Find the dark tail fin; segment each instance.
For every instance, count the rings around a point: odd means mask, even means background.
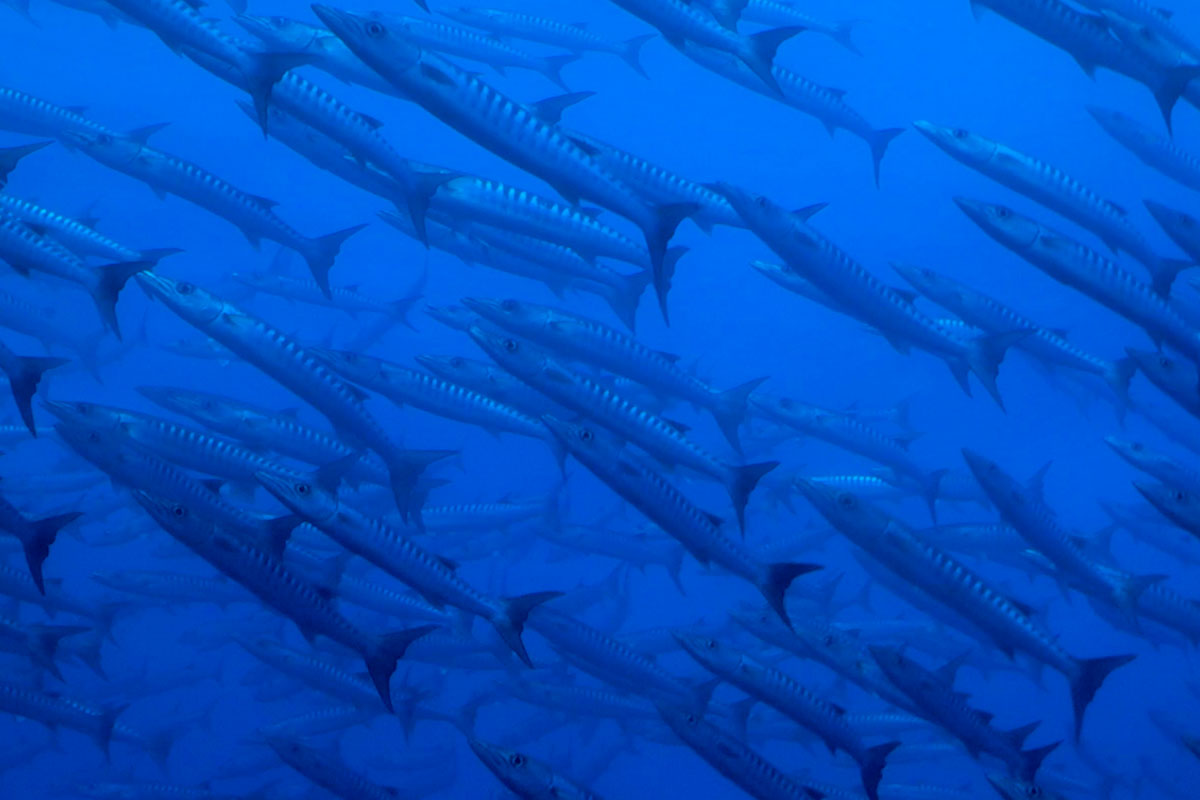
[[[1030,750],[1020,752],[1021,764],[1019,777],[1031,783],[1035,780],[1036,775],[1044,759],[1059,746],[1062,742],[1055,742],[1048,745]]]
[[[1135,655],[1124,655],[1077,660],[1078,671],[1071,681],[1071,691],[1075,722],[1074,733],[1077,741],[1081,732],[1084,713],[1100,687],[1111,672],[1135,659]]]
[[[9,175],[22,158],[53,143],[53,141],[44,141],[31,144],[4,148],[0,148],[0,188],[5,185]]]
[[[623,42],[620,47],[619,55],[640,75],[644,78],[649,79],[649,75],[645,71],[640,62],[640,58],[641,52],[645,44],[655,38],[657,34],[651,34],[634,37]]]
[[[565,66],[579,59],[579,54],[565,54],[545,57],[541,60],[541,66],[539,70],[545,77],[555,83],[566,91],[571,91],[569,87],[562,78],[561,71]]]
[[[329,273],[342,245],[349,237],[367,225],[362,224],[310,240],[302,255],[305,259],[316,282],[326,296],[330,296]]]
[[[664,318],[669,323],[666,300],[676,263],[685,250],[680,250],[673,258],[669,258],[668,245],[680,223],[689,216],[699,210],[699,206],[692,203],[682,203],[658,206],[653,209],[653,220],[650,228],[643,231],[648,247],[654,278],[654,283]]]
[[[969,341],[967,354],[968,366],[1003,411],[1004,407],[997,384],[998,371],[1008,349],[1029,335],[1029,330],[1017,330],[1003,333],[984,335]]]
[[[54,626],[32,625],[27,628],[29,635],[28,643],[31,657],[35,663],[48,671],[59,681],[63,681],[63,677],[56,664],[55,657],[61,640],[69,636],[81,634],[92,630],[84,626]]]
[[[667,566],[667,570],[670,577],[682,595],[686,596],[687,592],[681,580],[681,572],[684,561],[685,551],[681,546]]]
[[[737,452],[741,453],[739,428],[746,416],[749,395],[768,379],[763,377],[745,383],[725,391],[714,394],[710,410],[722,432]]]
[[[758,587],[768,604],[788,627],[792,627],[785,603],[786,590],[797,577],[824,568],[819,565],[805,563],[782,562],[765,566],[765,575]]]
[[[98,280],[92,291],[92,297],[101,318],[109,329],[120,339],[121,335],[116,313],[116,304],[121,291],[132,276],[140,272],[151,270],[155,264],[145,261],[133,261],[108,264],[97,268]]]
[[[45,561],[60,529],[81,516],[83,512],[70,512],[63,514],[41,519],[32,523],[29,538],[22,541],[26,561],[32,577],[41,594],[45,595],[43,567]]]
[[[636,316],[641,296],[645,290],[653,281],[653,272],[643,271],[638,273],[620,277],[612,284],[600,284],[603,288],[601,295],[621,322],[632,332],[636,332]],[[667,260],[671,260],[673,267],[672,252],[675,248],[667,252]]]
[[[746,37],[751,52],[741,56],[744,63],[769,87],[777,93],[781,92],[773,72],[773,64],[777,50],[782,43],[805,30],[803,26],[788,26],[763,31]]]
[[[456,451],[433,450],[403,451],[385,459],[389,474],[389,478],[398,509],[401,513],[403,519],[407,521],[410,514],[419,511],[423,501],[414,503],[415,497],[414,492],[418,479],[429,465],[445,458],[455,455]]]
[[[383,635],[371,652],[364,657],[368,673],[375,686],[384,705],[389,712],[394,712],[390,689],[390,680],[397,667],[397,663],[404,655],[411,643],[434,630],[437,626],[425,625]]]
[[[762,477],[779,465],[779,461],[768,461],[733,468],[733,479],[728,489],[736,514],[739,524],[739,528],[744,534],[745,524],[745,510],[750,495]]]
[[[8,374],[11,391],[21,417],[32,436],[36,438],[37,434],[31,405],[32,399],[45,372],[67,363],[69,359],[48,357],[18,357],[14,374]]]
[[[860,775],[865,792],[870,800],[878,800],[878,788],[886,762],[886,757],[902,743],[898,741],[892,741],[868,749],[864,754],[863,760],[860,764]]]
[[[118,614],[131,606],[127,602],[108,602],[100,606],[90,617],[97,631],[101,632],[103,639],[116,643],[116,640],[112,632]]]
[[[928,474],[922,482],[922,494],[928,506],[932,521],[936,524],[937,522],[936,502],[940,493],[940,485],[942,480],[949,470],[945,469],[939,469]]]
[[[1200,66],[1194,65],[1188,65],[1172,68],[1168,70],[1159,87],[1155,90],[1154,95],[1164,118],[1168,132],[1173,135],[1172,114],[1175,106],[1192,81],[1200,78]]]
[[[176,248],[159,248],[143,250],[139,254],[139,260],[155,265],[164,258],[183,252],[183,250]]]
[[[529,613],[539,605],[562,595],[562,592],[552,591],[533,593],[510,598],[505,601],[502,611],[490,620],[503,641],[512,649],[525,665],[532,668],[532,663],[521,638],[522,631]]]
[[[1172,286],[1180,272],[1198,266],[1195,262],[1187,260],[1163,258],[1158,260],[1152,269],[1152,283],[1154,290],[1164,298],[1169,298]]]
[[[246,90],[250,94],[254,107],[256,118],[265,137],[268,130],[268,108],[270,96],[274,85],[286,72],[305,63],[309,58],[302,53],[277,52],[247,52],[244,73]]]
[[[852,38],[859,20],[847,20],[835,24],[830,34],[831,38],[851,52],[861,57],[862,53]]]
[[[1104,374],[1104,378],[1116,396],[1120,404],[1122,415],[1129,405],[1129,387],[1132,379],[1137,369],[1137,363],[1131,358],[1123,358],[1114,361]]]
[[[905,131],[901,128],[875,129],[866,139],[871,151],[873,163],[874,177],[876,187],[880,187],[881,164],[888,148],[894,139]]]
[[[110,761],[110,745],[115,725],[118,717],[129,705],[118,705],[103,710],[97,720],[97,727],[94,737],[105,757],[106,761]]]
[[[165,771],[174,745],[175,739],[173,731],[168,729],[151,736],[145,744],[146,752],[155,763]]]

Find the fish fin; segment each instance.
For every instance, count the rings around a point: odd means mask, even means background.
[[[890,128],[871,131],[869,135],[865,137],[871,151],[875,184],[878,189],[881,179],[881,167],[882,161],[891,143],[906,130],[902,128]]]
[[[746,37],[749,52],[742,56],[742,60],[750,70],[756,74],[763,83],[777,94],[782,94],[773,72],[773,64],[779,45],[807,29],[801,26],[786,26],[762,31]]]
[[[45,141],[24,145],[4,148],[0,148],[0,188],[5,184],[10,173],[14,170],[21,159],[53,143],[53,141]]]
[[[870,800],[878,800],[878,788],[888,755],[901,745],[901,741],[891,741],[867,749],[860,764],[860,776],[865,791]]]
[[[1116,669],[1134,660],[1136,656],[1132,654],[1085,659],[1076,660],[1078,671],[1071,680],[1070,685],[1074,715],[1074,735],[1077,742],[1081,731],[1084,713],[1100,687],[1108,676]]]
[[[631,66],[641,77],[649,79],[649,75],[644,69],[640,60],[641,53],[645,44],[657,37],[657,33],[633,37],[621,43],[617,54]]]
[[[563,595],[563,592],[549,591],[532,593],[504,599],[502,609],[490,620],[502,639],[526,666],[532,669],[533,665],[521,637],[529,613],[539,605]]]
[[[787,589],[797,577],[823,568],[821,565],[791,562],[780,562],[765,566],[765,575],[759,588],[768,604],[788,627],[792,626],[786,607],[785,600]]]
[[[307,54],[296,52],[252,52],[244,51],[249,70],[243,70],[247,89],[253,103],[256,118],[265,138],[268,131],[268,111],[270,96],[275,83],[289,70],[303,65],[311,59]]]
[[[760,480],[779,465],[779,461],[767,461],[733,468],[733,477],[728,489],[732,502],[734,506],[740,529],[744,535],[745,525],[745,509],[750,495]]]
[[[1019,753],[1021,761],[1020,776],[1025,780],[1032,783],[1045,758],[1060,745],[1061,741]]]
[[[42,596],[46,594],[43,573],[43,565],[60,530],[83,515],[83,512],[76,511],[44,518],[35,521],[30,524],[30,536],[21,540],[27,565],[34,582]]]
[[[529,110],[536,116],[548,125],[555,126],[559,124],[563,113],[566,109],[594,96],[597,92],[589,91],[564,94],[550,97],[529,105]]]
[[[762,377],[747,382],[722,392],[715,392],[710,410],[723,434],[737,452],[741,453],[739,429],[746,417],[748,400],[751,393],[766,381],[768,377]]]
[[[339,252],[342,245],[349,237],[366,227],[366,224],[361,224],[313,239],[307,240],[304,250],[301,254],[307,262],[314,279],[326,297],[332,297],[329,282],[329,273]]]
[[[568,92],[570,88],[562,78],[561,72],[564,67],[580,58],[579,54],[568,53],[560,55],[547,56],[542,59],[539,71],[548,79]]]
[[[1035,721],[1004,732],[1002,733],[1012,744],[1015,748],[1019,749],[1023,746],[1025,741],[1040,725],[1042,721]]]
[[[16,356],[15,373],[7,375],[14,400],[23,421],[33,437],[38,437],[32,411],[32,399],[45,372],[68,363],[69,359],[52,357]]]
[[[643,231],[649,252],[654,275],[654,284],[664,320],[669,326],[669,317],[666,300],[678,259],[686,250],[672,248],[678,252],[673,258],[669,258],[668,245],[676,230],[683,220],[700,210],[700,205],[692,203],[679,203],[658,206],[653,208],[653,220],[650,227]]]
[[[390,680],[397,667],[397,663],[404,655],[412,642],[426,635],[438,627],[433,625],[424,625],[383,635],[365,659],[368,673],[384,705],[389,712],[394,712],[390,689]]]
[[[967,365],[1003,411],[1004,407],[997,384],[998,371],[1008,349],[1028,336],[1032,331],[1021,329],[1000,333],[983,335],[969,341],[967,353]]]
[[[154,264],[146,261],[133,261],[114,263],[95,268],[99,278],[91,292],[93,301],[102,320],[118,339],[122,338],[116,314],[116,304],[120,293],[130,278],[140,272],[153,270]]]

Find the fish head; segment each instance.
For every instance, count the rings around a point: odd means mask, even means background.
[[[675,631],[671,634],[683,649],[705,668],[718,674],[731,672],[736,669],[741,659],[739,653],[725,646],[715,638],[707,636],[687,633],[680,631]]]
[[[1089,104],[1086,109],[1089,114],[1104,129],[1112,134],[1136,131],[1136,123],[1127,115],[1119,111]]]
[[[664,722],[682,739],[686,742],[695,740],[703,735],[704,723],[703,715],[694,710],[674,705],[659,703],[656,708]]]
[[[357,55],[370,63],[374,61],[386,61],[387,65],[404,70],[415,66],[421,61],[422,51],[408,36],[404,28],[389,23],[385,16],[377,12],[360,15],[316,3],[312,9],[325,25]]]
[[[321,347],[308,347],[304,350],[334,372],[353,382],[360,383],[366,383],[379,379],[382,375],[382,362],[375,358],[351,351],[338,350]]]
[[[1042,228],[1037,222],[1014,211],[1009,207],[997,204],[989,204],[967,198],[959,197],[954,201],[965,214],[990,236],[1011,249],[1022,250],[1032,246],[1038,239],[1042,232]]]
[[[893,262],[892,267],[903,279],[911,285],[921,294],[940,305],[957,304],[964,297],[957,282],[927,267],[903,263]]]
[[[138,159],[144,148],[144,142],[136,138],[124,136],[113,132],[103,131],[68,131],[63,134],[71,146],[80,150],[101,163],[112,168],[120,169]]]
[[[918,130],[940,148],[955,158],[971,165],[980,165],[989,161],[996,152],[998,146],[996,142],[961,128],[949,128],[923,120],[913,123]]]
[[[424,311],[436,321],[457,330],[467,331],[473,325],[479,321],[478,316],[463,306],[440,306],[426,305]]]
[[[1160,483],[1152,483],[1144,481],[1134,481],[1134,487],[1147,501],[1165,514],[1193,517],[1197,514],[1200,507],[1200,498],[1184,489]]]
[[[899,648],[885,645],[868,645],[867,649],[874,660],[888,677],[892,680],[898,680],[902,675],[906,675],[911,671],[912,663],[907,659]]]
[[[232,279],[239,283],[252,288],[261,289],[272,285],[278,281],[273,281],[273,276],[262,272],[244,272],[236,271],[231,274]]]
[[[482,763],[508,786],[523,795],[534,796],[544,796],[544,789],[552,779],[547,768],[522,753],[471,737],[468,741],[469,746]]]
[[[873,536],[882,534],[895,521],[865,501],[853,492],[834,486],[824,485],[806,478],[796,478],[795,486],[828,522],[840,531],[859,531]]]
[[[299,769],[310,768],[314,760],[315,752],[296,739],[284,736],[277,733],[271,734],[259,733],[263,740],[284,762]]]
[[[1044,788],[1030,781],[1009,775],[987,774],[987,779],[994,789],[1006,800],[1063,800],[1063,795]]]
[[[167,532],[187,541],[212,541],[215,531],[212,524],[196,514],[195,510],[185,503],[141,490],[134,490],[131,494],[139,505]]]
[[[328,37],[329,33],[321,29],[291,18],[280,16],[261,16],[246,14],[239,14],[234,17],[234,21],[245,30],[268,45],[272,50],[288,52],[305,52],[322,38]]]
[[[320,470],[312,474],[305,474],[283,469],[255,472],[255,480],[273,496],[294,513],[315,523],[327,521],[337,513],[339,506],[336,494],[329,486],[337,480],[331,481],[327,480]]]
[[[1110,435],[1104,437],[1105,443],[1116,453],[1125,460],[1135,463],[1141,463],[1145,460],[1148,453],[1147,449],[1142,442],[1117,436]]]
[[[43,404],[45,408],[62,422],[75,427],[88,428],[114,432],[118,431],[123,420],[123,414],[117,409],[84,401],[62,401],[44,400]]]
[[[526,335],[543,327],[553,315],[553,309],[546,307],[509,298],[501,300],[485,298],[462,298],[463,305],[486,320],[502,327],[507,330]]]
[[[761,238],[768,241],[785,238],[794,243],[807,243],[815,238],[815,234],[807,224],[807,220],[810,215],[802,212],[794,213],[763,195],[757,195],[727,182],[718,182],[710,187],[724,197],[749,227]]]
[[[226,310],[226,304],[220,299],[190,282],[165,277],[148,271],[137,273],[136,278],[139,284],[150,298],[160,300],[188,323],[201,328],[215,320]]]
[[[455,381],[474,379],[480,376],[483,365],[473,360],[458,356],[422,354],[415,356],[415,360],[422,366],[435,374],[448,380]]]
[[[551,415],[544,415],[542,421],[555,437],[577,458],[589,460],[594,464],[596,460],[605,459],[611,466],[621,461],[621,443],[603,431],[591,425],[563,421]]]
[[[1148,211],[1167,232],[1173,238],[1193,239],[1200,235],[1200,221],[1187,213],[1167,206],[1147,198],[1144,203]]]
[[[157,405],[219,429],[223,423],[228,424],[238,418],[238,410],[223,397],[206,393],[163,386],[138,386],[136,391]]]
[[[1134,360],[1140,370],[1155,384],[1162,387],[1169,387],[1180,392],[1195,393],[1200,390],[1200,377],[1197,373],[1197,368],[1190,360],[1172,357],[1161,351],[1151,351],[1134,348],[1126,348],[1127,355]]]
[[[473,324],[467,332],[476,343],[494,360],[505,369],[518,374],[527,374],[531,371],[540,369],[545,361],[544,356],[536,347],[525,341],[503,332],[492,331]]]

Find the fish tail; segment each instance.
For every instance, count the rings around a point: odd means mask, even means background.
[[[682,583],[681,575],[685,554],[685,550],[681,547],[676,552],[667,566],[668,573],[672,581],[679,590],[681,595],[687,596],[687,590]]]
[[[4,148],[0,148],[0,187],[5,185],[9,175],[23,158],[53,143],[53,141],[43,141],[30,144]]]
[[[268,109],[270,97],[273,87],[283,76],[289,70],[304,64],[309,59],[305,54],[289,52],[260,52],[246,52],[246,62],[242,69],[246,82],[246,90],[250,95],[254,106],[255,116],[265,137],[268,130]]]
[[[931,518],[935,525],[937,522],[936,502],[940,493],[940,485],[942,480],[949,470],[945,469],[941,469],[930,472],[922,482],[922,494],[928,506]]]
[[[116,314],[116,304],[121,291],[131,277],[140,272],[153,270],[153,262],[140,261],[109,263],[97,268],[98,280],[92,291],[93,301],[104,324],[121,340],[121,333]]]
[[[686,252],[686,248],[668,248],[669,243],[680,223],[692,214],[699,210],[699,205],[692,203],[680,203],[652,207],[651,223],[643,230],[649,252],[655,287],[664,319],[669,323],[666,299],[678,260]]]
[[[739,523],[739,528],[744,534],[745,524],[745,509],[750,495],[761,479],[779,465],[779,461],[768,461],[745,465],[733,468],[733,478],[728,489]]]
[[[31,405],[32,399],[45,372],[68,363],[68,359],[51,357],[18,357],[14,374],[7,374],[11,391],[21,417],[32,436],[36,438],[37,434]]]
[[[710,410],[722,432],[737,452],[741,453],[739,428],[746,418],[748,400],[751,393],[768,379],[761,377],[719,393],[714,393],[713,404]]]
[[[343,243],[352,235],[365,227],[365,223],[310,240],[305,250],[302,254],[309,266],[312,276],[326,297],[330,297],[329,273],[331,269]]]
[[[183,252],[183,250],[176,248],[153,248],[139,252],[139,260],[155,265],[164,258]]]
[[[1152,286],[1156,292],[1165,298],[1169,298],[1172,286],[1180,272],[1198,266],[1194,261],[1183,259],[1160,258],[1155,262],[1152,277]]]
[[[645,270],[631,275],[622,276],[613,284],[603,284],[603,297],[619,320],[632,332],[636,332],[636,316],[641,296],[654,279],[652,271]],[[672,259],[672,251],[685,248],[673,248],[667,252],[667,260]]]
[[[580,58],[579,54],[568,53],[560,55],[548,56],[542,59],[540,71],[544,76],[568,92],[571,92],[570,88],[562,78],[561,71],[565,66],[576,61]]]
[[[105,757],[106,761],[111,761],[110,752],[110,747],[115,725],[119,716],[129,706],[126,704],[109,707],[101,712],[98,722],[98,726],[94,737]]]
[[[869,748],[863,755],[860,765],[861,780],[865,791],[870,800],[878,800],[878,788],[886,762],[887,756],[894,750],[902,744],[898,741],[893,741]]]
[[[784,42],[807,29],[802,26],[785,26],[764,31],[745,37],[749,49],[741,57],[742,61],[756,74],[763,83],[777,93],[782,93],[774,74],[774,61],[778,49]]]
[[[633,37],[621,43],[618,55],[630,65],[643,78],[649,79],[649,75],[644,69],[640,61],[641,52],[645,44],[655,38],[657,34],[650,34]]]
[[[997,384],[999,368],[1009,348],[1029,335],[1030,331],[1022,329],[995,334],[986,334],[970,341],[967,354],[967,365],[1003,411],[1004,405]]]
[[[532,663],[521,637],[525,623],[530,612],[539,605],[562,595],[562,592],[551,591],[547,592],[539,592],[508,598],[504,601],[501,611],[490,620],[502,639],[527,667],[533,668]]]
[[[906,130],[902,128],[874,129],[866,138],[871,151],[875,184],[878,189],[880,185],[881,163],[892,141]]]
[[[856,29],[860,20],[845,20],[835,24],[831,33],[831,38],[836,42],[851,52],[856,55],[861,56],[862,52],[858,47],[853,38]]]
[[[1116,396],[1119,403],[1119,410],[1123,416],[1129,405],[1129,387],[1137,368],[1136,360],[1126,357],[1113,362],[1104,374],[1104,378]]]
[[[759,589],[768,604],[788,627],[792,627],[785,603],[785,596],[788,588],[797,577],[823,568],[821,565],[791,562],[780,562],[765,566],[765,575],[760,584]]]
[[[1098,690],[1110,673],[1137,658],[1132,654],[1121,655],[1077,660],[1075,673],[1070,682],[1075,725],[1074,734],[1077,741],[1081,732],[1084,713]]]
[[[55,658],[60,641],[66,637],[87,632],[89,628],[82,626],[54,626],[32,625],[27,627],[30,635],[29,646],[32,657],[35,663],[46,669],[58,680],[62,681],[63,677],[55,662]]]
[[[1040,767],[1045,758],[1059,746],[1062,742],[1055,742],[1045,746],[1024,751],[1019,753],[1021,763],[1019,776],[1026,781],[1033,782]]]
[[[438,626],[424,625],[383,635],[372,649],[364,658],[368,673],[384,705],[390,713],[395,713],[390,689],[390,681],[399,661],[413,642],[434,630]]]
[[[21,540],[27,564],[34,582],[41,594],[46,595],[43,574],[43,565],[60,530],[68,524],[81,516],[83,512],[70,512],[41,519],[32,523],[32,530],[30,538]]]
[[[1169,134],[1173,134],[1172,116],[1174,107],[1192,81],[1200,78],[1200,65],[1187,65],[1170,68],[1164,78],[1153,94],[1163,116]]]
[[[173,731],[165,730],[151,737],[145,746],[148,754],[159,766],[165,769],[175,742],[175,737]]]

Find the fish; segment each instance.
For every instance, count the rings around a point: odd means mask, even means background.
[[[467,744],[483,764],[507,787],[522,797],[543,797],[570,798],[574,800],[600,800],[600,795],[558,774],[548,765],[519,752],[480,740],[472,736]]]
[[[339,796],[367,800],[397,797],[400,791],[397,787],[374,784],[362,775],[346,766],[336,754],[309,746],[303,740],[279,733],[270,733],[265,738],[267,744],[283,762],[317,786]]]
[[[1088,106],[1087,110],[1101,128],[1145,164],[1171,179],[1190,189],[1200,191],[1200,157],[1185,150],[1171,139],[1162,136],[1121,111],[1098,106]]]

